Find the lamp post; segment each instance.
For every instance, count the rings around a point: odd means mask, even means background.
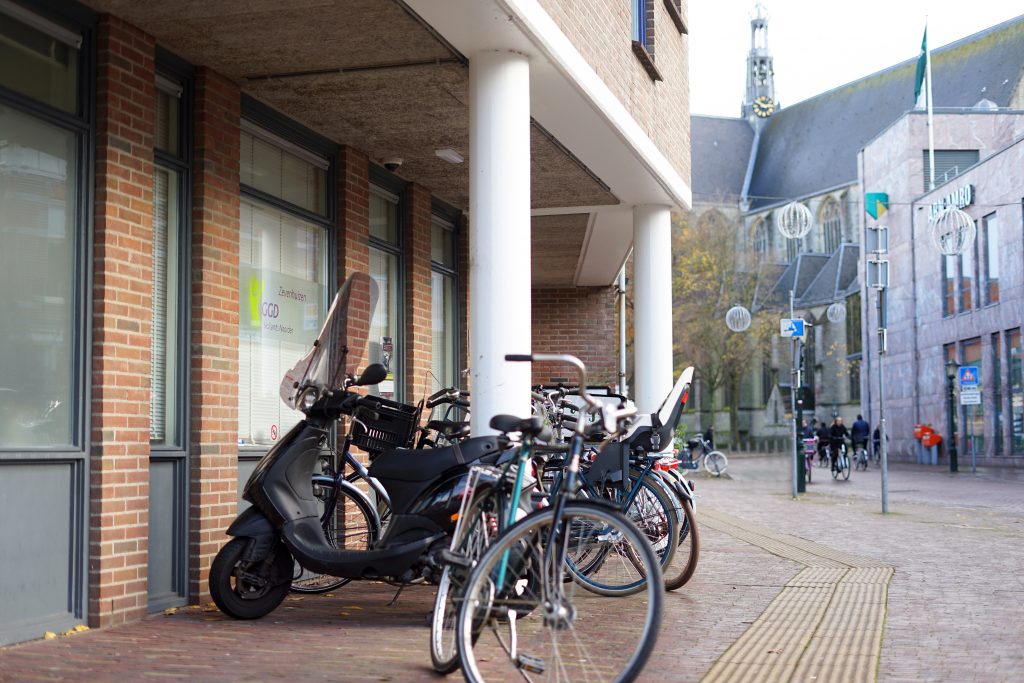
[[[947,380],[947,384],[949,411],[948,449],[950,472],[958,472],[958,458],[956,442],[956,402],[954,390],[954,379],[956,378],[958,370],[958,364],[952,359],[948,359],[945,365],[945,371]]]

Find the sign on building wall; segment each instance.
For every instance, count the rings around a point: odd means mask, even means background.
[[[960,210],[972,204],[975,199],[975,192],[972,184],[967,184],[950,193],[937,202],[932,203],[930,207],[930,216],[934,217],[950,206],[954,206]]]
[[[874,192],[865,194],[865,209],[869,216],[877,220],[887,212],[889,199],[887,193]]]

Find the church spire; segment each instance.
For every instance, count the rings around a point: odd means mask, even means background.
[[[755,5],[756,16],[751,19],[751,45],[747,60],[746,90],[742,108],[742,116],[753,122],[769,118],[778,106],[775,97],[773,60],[768,45],[768,20],[760,0]]]

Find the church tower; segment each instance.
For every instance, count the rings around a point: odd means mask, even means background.
[[[746,90],[740,116],[747,118],[753,126],[769,118],[778,107],[775,97],[773,59],[768,48],[768,21],[760,1],[758,0],[756,7],[756,16],[751,19],[751,45],[747,61]]]

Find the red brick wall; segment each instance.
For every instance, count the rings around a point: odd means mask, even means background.
[[[429,375],[432,358],[432,299],[431,276],[431,195],[424,187],[411,183],[406,190],[404,201],[405,213],[405,348],[406,401],[414,403],[427,394],[433,385]]]
[[[203,67],[195,75],[195,134],[192,219],[191,340],[191,373],[190,572],[190,597],[194,600],[207,600],[209,567],[215,554],[227,538],[223,533],[237,513],[237,471],[239,339],[239,200],[240,90],[233,82]]]
[[[150,368],[152,269],[153,136],[155,113],[155,39],[114,17],[105,16],[99,21],[97,58],[95,215],[92,338],[92,410],[90,468],[89,621],[93,626],[105,626],[144,616],[147,604]]]
[[[568,353],[579,357],[587,367],[588,381],[591,385],[614,385],[617,371],[616,346],[617,334],[614,287],[596,287],[592,288],[532,289],[533,353]],[[566,379],[573,384],[576,380],[572,368],[562,365],[534,363],[532,383],[552,383],[558,378]]]
[[[351,147],[341,147],[337,165],[338,191],[339,267],[340,284],[350,275],[355,272],[369,272],[369,161],[366,154]]]

